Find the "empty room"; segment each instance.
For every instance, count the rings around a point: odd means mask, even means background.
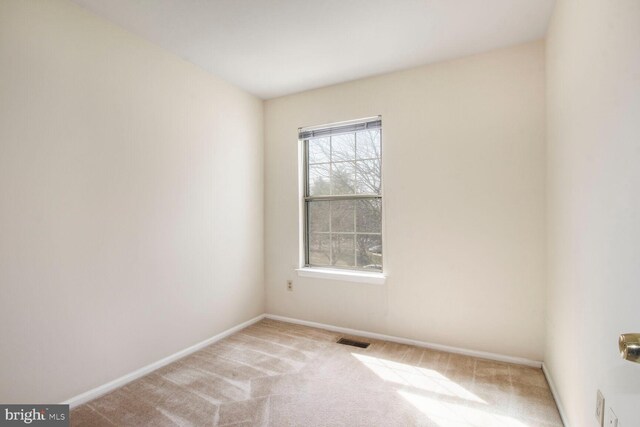
[[[639,427],[640,387],[640,0],[0,0],[0,426],[229,426]]]

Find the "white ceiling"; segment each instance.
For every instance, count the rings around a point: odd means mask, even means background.
[[[555,0],[72,0],[97,14],[153,42],[251,93],[265,99],[369,76],[481,52],[538,39],[544,36]]]

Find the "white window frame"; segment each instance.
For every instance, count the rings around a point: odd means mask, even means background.
[[[299,187],[300,213],[299,217],[300,241],[300,262],[297,270],[299,277],[325,279],[375,284],[384,284],[386,280],[384,237],[384,199],[383,190],[384,186],[383,173],[382,135],[381,116],[365,118],[310,127],[299,128]],[[318,200],[348,200],[367,199],[370,198],[377,198],[381,200],[381,219],[382,271],[372,271],[364,269],[341,267],[312,266],[308,264],[308,216],[307,209],[309,201]],[[381,132],[380,137],[380,157],[381,167],[380,171],[381,191],[380,195],[318,196],[311,196],[307,194],[308,165],[307,146],[308,137],[303,137],[315,131],[323,132],[342,127],[355,127],[362,126],[362,130],[366,129],[368,124],[373,124],[377,122]]]

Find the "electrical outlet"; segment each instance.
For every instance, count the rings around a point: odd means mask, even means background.
[[[293,284],[292,280],[287,280],[287,290],[289,291],[293,291]]]
[[[610,407],[607,413],[607,414],[605,426],[608,427],[618,427],[618,419],[616,415]]]
[[[597,393],[597,398],[596,409],[595,414],[599,424],[602,427],[604,426],[604,397],[600,390],[598,390]]]

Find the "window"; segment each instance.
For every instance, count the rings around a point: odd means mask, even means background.
[[[304,195],[304,262],[306,267],[324,267],[378,272],[382,272],[382,229],[381,154],[381,117],[367,119],[299,130],[299,137],[303,145]]]

